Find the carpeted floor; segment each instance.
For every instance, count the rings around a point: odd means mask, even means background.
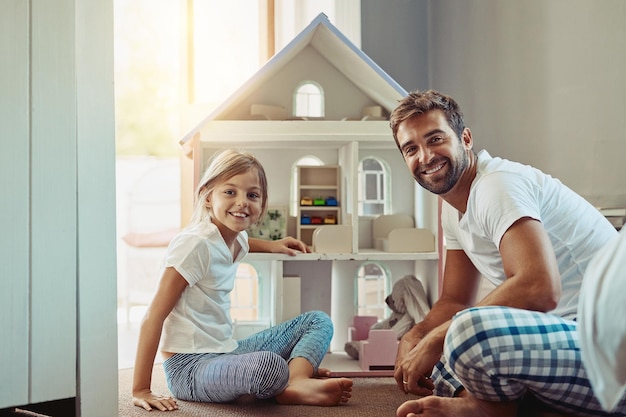
[[[399,391],[392,377],[359,377],[354,379],[353,395],[349,403],[334,407],[290,406],[277,404],[271,401],[259,401],[243,404],[210,404],[178,401],[179,409],[171,417],[201,417],[210,416],[214,417],[265,416],[271,417],[316,416],[324,417],[343,416],[375,417],[394,416],[397,407],[405,400],[416,397],[406,395]],[[132,405],[131,400],[132,369],[124,369],[119,371],[119,417],[147,417],[146,411]],[[169,393],[165,382],[162,365],[155,365],[153,372],[153,391],[165,394]]]
[[[315,417],[351,416],[368,417],[393,417],[398,406],[408,399],[418,398],[411,395],[406,395],[399,391],[392,377],[354,377],[353,395],[349,403],[334,407],[293,406],[279,405],[271,401],[257,401],[245,403],[229,404],[212,404],[178,401],[179,410],[166,414],[175,417],[245,417],[253,416],[266,417],[308,416]],[[148,412],[132,405],[131,400],[132,369],[124,369],[119,371],[119,406],[118,417],[146,417]],[[546,407],[533,402],[526,401],[518,413],[518,417],[568,417],[570,416],[549,411]],[[161,364],[156,364],[153,370],[153,391],[168,395],[167,388]],[[22,410],[17,410],[10,412],[5,410],[0,416],[21,417],[47,417],[44,415]],[[162,414],[157,411],[152,411],[158,415]]]

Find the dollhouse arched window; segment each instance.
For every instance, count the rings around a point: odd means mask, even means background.
[[[241,263],[238,267],[233,289],[231,293],[231,316],[234,321],[255,321],[259,320],[259,279],[257,271],[252,265],[245,263]]]
[[[289,208],[291,216],[297,216],[299,202],[298,187],[299,182],[298,175],[298,166],[321,166],[325,164],[317,157],[311,155],[307,155],[297,160],[293,165],[291,171],[291,180],[290,187],[291,193],[290,204]]]
[[[369,156],[360,161],[358,169],[358,214],[362,216],[376,216],[391,213],[391,205],[390,190],[391,188],[390,169],[386,162],[376,157]]]
[[[385,302],[385,300],[390,291],[391,285],[389,272],[383,264],[376,262],[366,262],[361,265],[357,271],[356,281],[357,315],[373,315],[383,319],[388,316],[389,310]]]
[[[293,114],[295,117],[308,118],[320,118],[324,117],[324,93],[322,87],[318,84],[312,81],[303,81],[296,89],[294,93],[293,104]]]

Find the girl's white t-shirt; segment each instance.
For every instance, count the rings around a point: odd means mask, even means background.
[[[232,260],[232,255],[216,226],[207,219],[201,223],[188,227],[175,236],[170,243],[164,262],[164,267],[174,267],[189,284],[164,323],[162,340],[160,349],[167,352],[184,353],[223,353],[232,351],[237,348],[237,342],[233,338],[233,325],[230,315],[230,293],[233,289],[237,268],[241,260],[249,251],[247,232],[241,232],[237,238],[241,249],[236,259]]]
[[[575,319],[583,274],[591,258],[608,241],[618,233],[597,209],[558,180],[530,166],[491,156],[484,150],[478,154],[477,173],[470,190],[466,211],[463,215],[444,201],[442,209],[442,223],[447,249],[464,251],[481,274],[495,285],[501,284],[506,278],[499,249],[500,241],[508,229],[518,220],[524,217],[536,219],[542,223],[552,243],[561,275],[562,295],[557,307],[552,313],[567,318]]]

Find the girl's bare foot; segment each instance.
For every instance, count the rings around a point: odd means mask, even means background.
[[[353,383],[351,379],[345,378],[300,378],[292,380],[284,391],[276,397],[277,402],[281,404],[300,405],[335,406],[348,401],[351,396],[352,387]]]
[[[415,416],[436,417],[446,417],[450,416],[459,417],[515,417],[517,413],[517,402],[492,402],[480,400],[470,395],[462,397],[448,398],[443,397],[431,396],[426,397],[416,400],[407,401],[398,408],[396,413],[397,417],[411,417]]]

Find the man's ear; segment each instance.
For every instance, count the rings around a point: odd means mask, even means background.
[[[461,140],[466,150],[469,150],[473,148],[473,140],[472,135],[470,129],[466,127],[463,131]]]

